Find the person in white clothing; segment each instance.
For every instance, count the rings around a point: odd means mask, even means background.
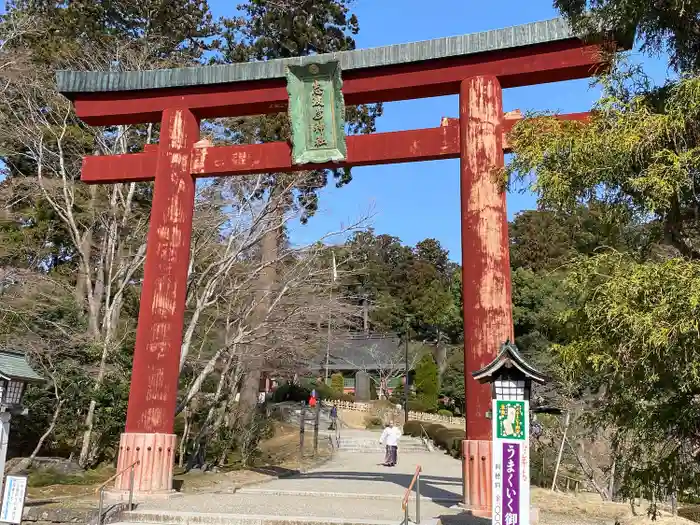
[[[385,429],[380,439],[380,443],[385,443],[387,447],[388,455],[384,464],[384,466],[388,466],[392,467],[396,465],[397,461],[397,457],[398,443],[401,436],[401,432],[399,428],[395,426],[393,420]]]
[[[384,425],[384,429],[380,438],[380,444],[385,444],[385,456],[382,465],[387,466],[390,460],[390,449],[388,444],[386,444],[386,439],[388,435],[390,427],[390,425],[387,421]]]

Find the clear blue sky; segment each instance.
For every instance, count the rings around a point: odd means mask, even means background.
[[[435,237],[449,250],[451,260],[460,261],[459,174],[459,160],[357,168],[353,170],[353,182],[341,189],[331,186],[320,192],[320,212],[305,226],[294,226],[291,233],[294,243],[307,243],[358,218],[370,208],[374,210],[373,226],[377,232],[395,235],[409,245],[428,237]],[[468,33],[504,27],[557,17],[550,0],[491,0],[487,2],[472,0],[358,0],[355,10],[360,22],[360,32],[357,38],[358,47],[373,47]],[[598,89],[591,89],[589,80],[583,80],[505,90],[504,95],[504,110],[547,110],[571,112],[588,110],[599,95]],[[455,96],[385,104],[385,115],[378,121],[378,132],[438,126],[442,116],[458,116],[458,102]],[[521,210],[535,208],[535,195],[515,193],[508,195],[509,218]],[[217,15],[231,15],[235,4],[229,0],[212,0],[212,5]],[[645,60],[656,79],[662,80],[666,74],[664,62]]]
[[[437,238],[449,251],[451,260],[460,261],[459,174],[459,160],[357,168],[353,170],[353,182],[340,190],[331,185],[320,193],[320,212],[306,225],[294,225],[291,232],[293,242],[303,244],[313,241],[349,222],[353,222],[372,208],[375,214],[371,224],[378,232],[397,236],[406,244],[412,244],[429,237]],[[359,47],[373,47],[475,32],[548,19],[558,16],[550,0],[447,0],[356,0],[355,10],[360,22],[360,32],[356,39]],[[591,88],[588,80],[583,80],[505,90],[504,95],[504,109],[541,110],[572,112],[588,110],[599,95],[598,89]],[[385,104],[385,114],[378,122],[378,132],[438,126],[442,116],[458,117],[458,102],[455,96]],[[521,210],[534,208],[537,203],[533,194],[512,193],[508,195],[509,218]],[[216,16],[233,15],[238,2],[234,0],[209,0]],[[647,71],[659,82],[666,77],[665,60],[644,60]]]

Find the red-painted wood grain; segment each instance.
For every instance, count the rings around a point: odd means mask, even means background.
[[[161,142],[156,153],[152,153],[155,179],[139,312],[125,433],[151,433],[172,434],[177,399],[180,355],[183,329],[195,189],[195,182],[189,168],[192,146],[199,138],[199,121],[188,109],[170,109],[163,113]],[[134,156],[141,160],[148,153]]]
[[[335,164],[313,165],[317,168],[333,168],[401,163],[459,158],[459,119],[443,118],[440,128],[432,128],[347,137],[347,161]],[[291,145],[285,141],[272,143],[231,146],[194,146],[191,163],[191,172],[196,177],[204,177],[292,171],[312,168],[308,165],[293,165],[291,161]],[[88,183],[142,182],[155,179],[157,145],[151,145],[147,151],[141,153],[107,156],[90,156],[83,159],[81,181]],[[504,120],[504,135],[503,142],[504,152],[509,152],[505,135],[521,117],[505,115]],[[564,120],[586,120],[589,113],[573,113],[556,116]]]
[[[493,76],[469,78],[463,82],[460,90],[461,200],[462,272],[463,277],[464,351],[466,407],[466,436],[468,440],[491,440],[491,422],[486,416],[491,407],[491,386],[474,381],[472,374],[492,361],[505,341],[513,338],[508,228],[506,210],[505,193],[499,183],[499,170],[504,166],[502,92],[498,79]]]

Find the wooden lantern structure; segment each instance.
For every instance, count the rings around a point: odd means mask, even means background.
[[[4,481],[4,472],[9,436],[11,418],[13,414],[27,415],[27,409],[22,406],[22,400],[28,384],[33,383],[40,383],[45,380],[35,372],[28,362],[25,353],[8,350],[0,350],[0,495]]]
[[[22,405],[22,400],[28,384],[45,382],[44,380],[31,366],[28,362],[24,353],[10,350],[0,350],[0,412],[5,412],[15,414],[22,414],[26,415],[26,410]]]
[[[525,361],[513,342],[505,341],[495,359],[481,369],[472,373],[473,378],[480,383],[490,385],[492,396],[492,408],[490,415],[492,422],[492,440],[477,450],[465,450],[465,467],[475,473],[466,479],[483,480],[467,487],[477,493],[472,497],[484,503],[478,510],[481,514],[492,516],[494,524],[510,524],[529,525],[530,521],[529,420],[529,402],[531,397],[532,383],[545,384],[546,377]]]
[[[481,369],[472,373],[473,378],[480,383],[491,385],[492,399],[497,400],[509,400],[530,401],[532,383],[545,384],[546,376],[527,363],[518,350],[514,343],[507,341],[502,346],[500,351],[493,361]]]

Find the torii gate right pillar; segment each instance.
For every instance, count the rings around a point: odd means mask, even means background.
[[[504,341],[513,339],[509,245],[505,192],[499,180],[500,170],[504,165],[502,91],[498,79],[493,76],[479,76],[464,80],[460,87],[460,161],[463,311],[464,315],[464,351],[466,440],[463,445],[464,457],[464,504],[476,515],[491,516],[491,443],[492,425],[486,414],[491,408],[491,385],[480,385],[471,375],[492,361]]]

